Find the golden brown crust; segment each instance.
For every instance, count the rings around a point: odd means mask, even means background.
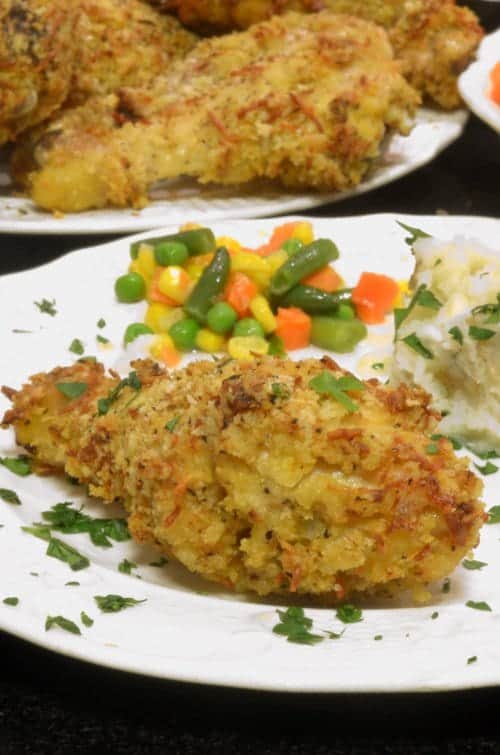
[[[89,486],[90,493],[107,501],[122,500],[127,510],[130,530],[137,541],[150,543],[204,577],[240,591],[318,595],[330,601],[360,593],[394,594],[405,589],[415,590],[447,575],[477,542],[484,514],[479,498],[482,486],[463,459],[457,458],[450,443],[442,438],[433,454],[428,453],[429,437],[437,423],[425,392],[401,386],[395,391],[372,380],[366,383],[364,390],[349,393],[359,410],[351,412],[331,396],[318,394],[308,383],[326,369],[338,378],[344,374],[331,359],[296,362],[266,358],[250,364],[199,362],[169,374],[148,361],[133,364],[143,387],[138,392],[126,387],[105,415],[97,416],[97,396],[106,396],[117,380],[106,377],[98,364],[63,368],[36,377],[12,397],[13,409],[4,416],[4,426],[14,425],[18,442],[44,463],[63,469]],[[72,402],[55,395],[54,384],[62,379],[88,381],[88,395]],[[173,431],[165,426],[175,417],[178,421]],[[273,384],[283,387],[276,396]]]

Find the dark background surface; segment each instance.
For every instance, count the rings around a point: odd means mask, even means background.
[[[112,671],[61,657],[4,634],[0,636],[0,755],[35,754],[126,753],[145,755],[160,753],[250,753],[298,755],[302,753],[364,755],[369,753],[431,755],[439,753],[482,755],[500,752],[500,690],[492,689],[443,694],[403,695],[351,695],[313,696],[255,693],[165,682]],[[313,214],[331,217],[390,211],[429,214],[439,212],[500,217],[500,137],[472,116],[463,136],[431,164],[393,184],[363,196],[315,210]],[[42,237],[6,235],[1,237],[0,273],[33,267],[71,250],[112,239],[92,236]],[[500,26],[500,2],[471,2],[489,31]]]

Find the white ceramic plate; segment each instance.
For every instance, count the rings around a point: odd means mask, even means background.
[[[0,488],[15,489],[23,502],[19,507],[0,501],[0,627],[49,649],[87,661],[152,676],[203,683],[272,690],[338,692],[443,690],[500,684],[500,586],[500,525],[485,526],[476,557],[489,565],[481,571],[467,571],[460,565],[451,577],[451,590],[447,595],[436,584],[432,604],[420,608],[404,602],[365,604],[363,622],[348,626],[342,639],[311,647],[291,644],[271,631],[277,620],[275,603],[231,594],[187,573],[183,568],[172,563],[160,569],[148,565],[157,555],[128,541],[106,550],[92,546],[86,535],[59,535],[91,560],[91,567],[74,573],[67,565],[45,555],[46,543],[21,531],[21,526],[40,520],[42,511],[61,501],[72,501],[98,516],[120,515],[118,511],[87,500],[81,490],[55,478],[17,477],[0,465]],[[41,268],[0,278],[1,383],[17,387],[32,373],[73,361],[67,347],[76,336],[86,344],[86,354],[97,354],[109,365],[124,362],[120,344],[126,324],[141,318],[143,304],[127,305],[115,303],[112,283],[128,264],[129,239],[74,252]],[[334,238],[342,252],[337,266],[348,282],[354,282],[361,270],[385,271],[398,278],[408,278],[413,264],[397,219],[447,240],[461,234],[498,247],[500,219],[381,215],[341,219],[312,219],[317,235]],[[366,374],[368,364],[385,359],[391,347],[391,325],[374,328],[369,341],[342,364]],[[249,246],[261,243],[276,220],[213,223],[216,234],[231,234]],[[117,614],[101,614],[92,597],[112,593],[148,601]],[[77,637],[60,629],[44,630],[45,616],[60,614],[79,623],[82,609],[95,621]],[[342,628],[332,609],[306,609],[316,628],[338,631]],[[500,475],[484,477],[487,508],[500,502]],[[32,302],[43,297],[56,300],[57,316],[42,315]],[[0,432],[0,456],[16,454],[11,432]],[[135,571],[142,579],[117,573],[117,564],[125,557],[139,565]],[[465,607],[466,600],[487,601],[493,609],[490,614]],[[96,333],[107,336],[114,347],[98,350]],[[7,596],[19,596],[19,605],[13,608],[1,602]],[[108,324],[100,331],[95,324],[102,317]],[[478,656],[477,663],[466,664],[471,656]],[[8,406],[1,396],[0,413]],[[76,579],[80,586],[65,586]]]
[[[489,97],[490,83],[490,72],[495,64],[500,61],[500,29],[488,35],[483,39],[477,54],[477,60],[464,71],[459,78],[458,83],[460,94],[471,110],[481,119],[488,124],[495,130],[500,133],[500,106],[495,104]]]
[[[259,185],[237,189],[233,187],[202,187],[193,181],[176,182],[155,201],[139,212],[129,209],[110,209],[84,212],[57,217],[37,209],[30,200],[13,197],[8,187],[9,179],[5,168],[0,174],[0,185],[3,189],[0,199],[0,232],[32,234],[98,234],[131,233],[177,223],[179,218],[206,222],[217,219],[261,217],[296,212],[361,194],[393,181],[429,162],[462,133],[467,117],[464,109],[447,114],[422,107],[418,114],[414,129],[408,137],[393,135],[386,140],[379,163],[359,186],[351,191],[333,194],[307,193],[293,193],[283,189]]]

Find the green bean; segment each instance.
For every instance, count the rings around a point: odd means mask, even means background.
[[[365,338],[367,334],[366,326],[359,319],[347,320],[338,319],[333,317],[319,316],[312,318],[311,337],[311,343],[321,348],[330,350],[339,353],[347,353],[353,351],[358,342]]]
[[[332,293],[328,293],[317,288],[308,285],[298,284],[278,300],[279,306],[292,307],[297,307],[310,314],[329,313],[334,312],[343,303],[350,303],[352,289],[340,289]]]
[[[184,310],[188,316],[193,318],[202,324],[206,323],[207,313],[224,289],[230,272],[230,257],[226,247],[220,247],[211,262],[204,270],[191,293],[184,304]]]
[[[295,286],[305,277],[312,274],[326,265],[330,262],[338,258],[339,254],[337,247],[331,240],[325,239],[317,239],[310,244],[305,246],[293,255],[276,271],[271,279],[269,291],[272,296],[282,296]]]
[[[194,256],[215,251],[216,244],[214,235],[211,229],[207,228],[196,228],[165,236],[146,239],[132,243],[130,247],[130,255],[132,259],[136,259],[141,245],[146,244],[155,247],[161,243],[172,242],[180,243],[186,246],[190,256]]]

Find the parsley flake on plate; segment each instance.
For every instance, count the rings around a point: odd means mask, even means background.
[[[89,617],[83,610],[80,615],[81,622],[84,626],[89,627],[93,626],[94,620],[90,617]]]
[[[97,327],[101,329],[105,327],[106,325],[106,321],[102,318],[100,318],[97,322]]]
[[[81,634],[80,628],[72,621],[60,615],[56,616],[50,616],[50,615],[46,617],[45,627],[45,631],[49,631],[51,629],[55,626],[59,627],[64,630],[71,633],[79,635]]]
[[[118,612],[128,607],[131,607],[146,601],[146,599],[138,600],[131,597],[125,597],[114,594],[110,594],[103,596],[94,596],[95,601],[102,612],[113,613]]]
[[[463,334],[459,327],[458,326],[454,326],[448,330],[448,332],[452,337],[455,341],[457,341],[461,346],[463,343]]]
[[[0,457],[0,464],[13,473],[19,476],[27,476],[32,473],[31,460],[26,456],[19,456],[17,457]]]
[[[471,560],[465,559],[462,563],[463,567],[468,570],[479,570],[483,568],[489,563],[476,560]]]
[[[127,387],[129,387],[137,392],[142,388],[141,383],[135,371],[131,371],[128,376],[128,377],[121,380],[116,387],[110,390],[107,397],[99,399],[97,403],[99,415],[107,414],[111,406],[119,397],[122,391]]]
[[[487,328],[483,328],[474,326],[470,326],[468,332],[469,337],[473,339],[473,340],[484,341],[488,340],[495,336],[496,331]]]
[[[473,609],[481,611],[491,612],[492,610],[488,603],[484,601],[474,601],[470,600],[466,602],[466,606]]]
[[[498,467],[494,464],[489,461],[483,466],[474,463],[475,468],[483,475],[485,476],[493,474],[498,471]]]
[[[356,412],[360,407],[347,395],[347,391],[359,392],[365,390],[365,385],[352,375],[348,375],[336,378],[327,370],[323,370],[320,374],[313,378],[309,382],[309,386],[319,394],[326,394],[331,396],[335,399],[350,412]]]
[[[125,331],[124,336],[124,344],[125,346],[133,341],[140,336],[148,334],[153,334],[153,330],[147,325],[143,323],[133,323],[128,325]]]
[[[86,568],[90,566],[90,562],[88,558],[80,553],[73,547],[56,538],[51,537],[47,548],[46,555],[57,559],[68,564],[72,571],[77,571]]]
[[[71,502],[62,502],[53,506],[50,510],[42,512],[43,519],[49,523],[48,527],[66,534],[87,533],[94,545],[101,547],[112,547],[110,539],[120,543],[131,538],[125,518],[93,518],[77,509],[71,508]]]
[[[313,623],[312,619],[305,616],[304,611],[301,607],[295,607],[291,606],[286,611],[276,610],[280,619],[279,623],[274,626],[272,631],[274,633],[286,636],[288,642],[309,645],[313,645],[323,641],[325,638],[320,635],[314,634],[310,631]]]
[[[383,635],[379,634],[377,635],[375,635],[373,639],[376,641],[379,641],[383,639]]]
[[[428,349],[424,345],[417,336],[416,333],[412,333],[400,340],[417,353],[421,356],[426,359],[433,359],[434,357],[432,352]]]
[[[396,221],[399,226],[411,234],[403,240],[408,246],[412,247],[417,240],[421,238],[431,238],[430,234],[429,234],[422,230],[411,226],[404,223],[400,221]]]
[[[491,508],[487,511],[488,518],[486,522],[488,524],[496,524],[500,523],[500,505],[496,505]]]
[[[80,356],[84,354],[84,346],[81,340],[77,338],[73,339],[69,347],[69,351],[75,354]]]
[[[351,623],[357,623],[363,621],[362,610],[358,608],[351,604],[346,604],[339,606],[335,614],[339,620],[346,624]]]
[[[451,588],[451,582],[449,578],[447,578],[443,581],[442,588],[441,587],[442,591],[445,594],[449,593]]]
[[[438,611],[434,611],[431,615],[431,619],[434,620],[438,618],[439,617],[439,613]]]
[[[15,607],[19,604],[19,598],[15,596],[10,596],[12,597],[8,597],[4,598],[2,602],[7,605]]]
[[[56,384],[56,388],[67,398],[71,400],[78,398],[86,392],[88,387],[87,383],[83,382],[60,382]]]
[[[118,572],[125,574],[131,574],[133,569],[137,569],[137,564],[125,558],[118,564]]]
[[[44,298],[39,302],[35,301],[34,303],[41,313],[47,314],[51,316],[55,316],[57,314],[56,303],[55,299],[50,301]]]
[[[17,505],[21,505],[21,501],[19,497],[16,492],[9,489],[0,488],[0,499],[10,504]]]
[[[46,541],[49,541],[51,537],[51,532],[49,527],[44,525],[39,524],[35,524],[32,526],[22,526],[21,530],[33,536]]]
[[[478,661],[478,657],[475,655],[467,658],[467,665],[470,665]]]
[[[110,343],[109,339],[99,334],[96,337],[97,342],[98,342],[105,345]]]
[[[383,370],[385,366],[383,362],[376,362],[371,365],[371,368],[374,370]]]
[[[76,581],[69,581],[65,583],[65,586],[80,586],[80,582]]]
[[[158,561],[149,562],[149,566],[154,567],[160,568],[167,564],[168,564],[168,560],[165,557],[161,556],[158,560]]]

